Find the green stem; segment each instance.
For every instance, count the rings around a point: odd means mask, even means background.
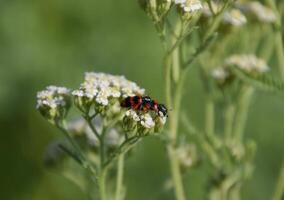
[[[167,145],[167,148],[170,165],[172,178],[174,186],[176,199],[179,200],[185,200],[185,198],[182,180],[180,169],[179,162],[176,157],[175,151],[175,147],[178,129],[178,115],[180,104],[181,98],[181,90],[183,85],[183,81],[179,80],[178,81],[178,88],[176,92],[174,97],[172,93],[171,67],[176,68],[176,66],[171,66],[172,54],[173,53],[166,55],[165,63],[166,65],[165,73],[166,93],[166,103],[172,110],[170,114],[169,121],[169,138],[173,141]],[[174,98],[174,100],[172,103],[172,98]],[[176,65],[176,62],[172,64]],[[179,79],[181,79],[180,76]]]
[[[125,140],[117,149],[114,153],[110,155],[108,159],[104,164],[104,168],[108,168],[113,161],[119,157],[119,155],[124,154],[125,154],[130,150],[140,141],[141,137],[142,136],[134,136]]]
[[[175,149],[172,144],[167,146],[169,160],[170,162],[171,172],[174,185],[175,191],[175,195],[177,200],[185,200],[184,190],[183,187],[182,178],[180,170],[179,161],[178,161],[175,153]]]
[[[283,196],[284,190],[284,164],[283,162],[282,166],[279,176],[279,177],[275,190],[272,200],[280,200],[282,199],[284,195]]]
[[[92,122],[92,119],[95,117],[93,116],[90,117],[89,115],[85,115],[83,116],[86,121],[91,129],[92,131],[100,142],[101,137],[97,130],[96,129]]]
[[[215,114],[214,103],[213,101],[209,96],[207,100],[206,99],[205,112],[205,130],[206,134],[210,135],[211,137],[214,133],[215,125]]]
[[[106,186],[105,188],[106,180],[107,170],[105,169],[101,169],[99,179],[99,186],[100,200],[107,200],[106,195]]]
[[[282,34],[280,30],[276,32],[275,38],[276,52],[277,56],[278,64],[279,69],[282,80],[284,80],[284,54],[283,43]]]
[[[242,140],[244,130],[247,119],[249,106],[254,90],[252,87],[245,87],[242,92],[242,94],[239,100],[238,105],[238,111],[236,114],[236,122],[235,126],[234,137],[240,141]]]
[[[100,136],[101,136],[100,139],[100,161],[101,169],[104,169],[105,155],[105,139],[106,127],[103,127],[103,128],[102,132]]]
[[[119,155],[117,168],[117,174],[116,185],[115,200],[120,200],[122,199],[123,187],[123,180],[124,164],[124,155],[123,153]]]
[[[234,105],[231,104],[230,103],[226,109],[225,114],[225,119],[224,130],[225,140],[228,141],[231,139],[233,126],[234,121],[235,109]]]

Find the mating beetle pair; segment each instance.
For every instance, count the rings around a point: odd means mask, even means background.
[[[167,113],[168,111],[165,105],[161,104],[159,104],[156,100],[152,100],[149,96],[139,96],[135,95],[137,96],[129,96],[124,99],[121,103],[121,107],[128,108],[133,108],[131,109],[147,112],[150,110],[152,110],[158,113],[158,115],[164,117],[164,116],[168,116]]]

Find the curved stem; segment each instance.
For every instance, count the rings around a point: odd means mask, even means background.
[[[117,169],[117,174],[116,185],[115,200],[120,200],[122,199],[123,187],[123,180],[124,164],[124,154],[123,152],[120,156],[119,154]]]

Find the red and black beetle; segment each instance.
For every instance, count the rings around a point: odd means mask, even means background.
[[[167,113],[168,111],[165,105],[161,104],[159,104],[156,100],[152,100],[149,96],[141,96],[135,95],[137,96],[129,96],[124,99],[121,103],[121,107],[128,108],[130,108],[136,110],[147,112],[150,110],[152,110],[156,112],[160,115],[167,116]]]

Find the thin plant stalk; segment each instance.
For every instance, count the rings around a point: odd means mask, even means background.
[[[102,134],[99,134],[96,128],[93,124],[92,122],[92,118],[88,115],[84,116],[84,117],[92,131],[95,134],[99,141],[100,162],[100,165],[98,181],[99,188],[100,200],[106,200],[106,193],[105,188],[107,172],[108,171],[106,167],[104,166],[105,162],[105,141],[105,134],[107,129],[104,125],[101,133]]]
[[[281,79],[284,80],[284,56],[283,41],[281,32],[280,30],[276,32],[275,39],[276,51],[278,63],[279,71],[280,71]]]
[[[214,102],[210,97],[206,100],[205,105],[205,130],[206,134],[210,135],[211,137],[214,133],[215,125],[215,113]]]
[[[239,100],[238,107],[238,111],[236,114],[236,121],[234,129],[234,137],[240,141],[240,139],[241,141],[243,136],[245,125],[247,120],[249,107],[252,96],[253,96],[254,90],[252,87],[246,86],[248,87],[245,87]]]
[[[124,164],[124,153],[123,153],[119,155],[117,165],[117,174],[116,185],[115,200],[120,200],[122,199],[123,189],[123,180]]]
[[[107,200],[106,193],[106,183],[107,169],[101,169],[99,177],[99,186],[100,200]]]
[[[175,191],[175,195],[177,200],[185,200],[185,197],[183,185],[179,162],[176,157],[175,148],[176,139],[178,130],[178,115],[177,115],[179,107],[179,103],[175,101],[178,100],[178,102],[180,98],[174,99],[174,101],[172,101],[173,96],[172,85],[173,85],[171,73],[174,68],[177,72],[177,70],[180,66],[178,65],[181,64],[175,60],[178,58],[179,57],[177,53],[172,53],[174,52],[170,50],[170,52],[167,52],[165,58],[165,89],[166,103],[172,110],[170,114],[169,121],[169,129],[170,133],[169,136],[172,142],[167,145],[167,150],[170,164],[170,168],[173,182]],[[180,25],[176,25],[174,32],[176,33],[181,30],[180,29]],[[176,76],[176,78],[180,78],[180,76]],[[177,41],[180,39],[178,38],[175,40]],[[173,60],[174,60],[176,61],[174,63]],[[177,80],[175,81],[179,81],[181,80]]]
[[[171,145],[168,145],[167,147],[170,164],[172,177],[174,185],[175,191],[175,195],[177,200],[185,200],[184,188],[183,187],[182,178],[180,169],[179,162],[177,159],[175,148]]]
[[[278,181],[276,185],[275,191],[273,195],[272,200],[281,200],[284,195],[283,196],[284,192],[284,162],[282,165],[282,168],[281,168]]]
[[[175,144],[177,135],[178,127],[178,121],[177,116],[178,110],[176,110],[176,107],[179,107],[179,102],[174,102],[175,106],[172,111],[169,120],[169,125],[170,135],[169,135],[173,142],[168,144],[167,148],[168,152],[169,161],[170,161],[171,172],[174,184],[175,191],[176,197],[177,200],[185,200],[184,190],[182,180],[179,162],[177,159],[175,151]],[[166,93],[167,98],[165,99],[170,99],[171,97],[171,89],[168,89],[170,93]],[[167,104],[173,105],[170,100],[170,102],[167,102]],[[168,75],[165,79],[170,78]],[[172,82],[169,80],[165,81],[168,82]]]
[[[225,140],[228,141],[229,141],[232,135],[233,126],[235,113],[235,106],[233,104],[229,104],[226,109],[225,114],[224,130]]]

